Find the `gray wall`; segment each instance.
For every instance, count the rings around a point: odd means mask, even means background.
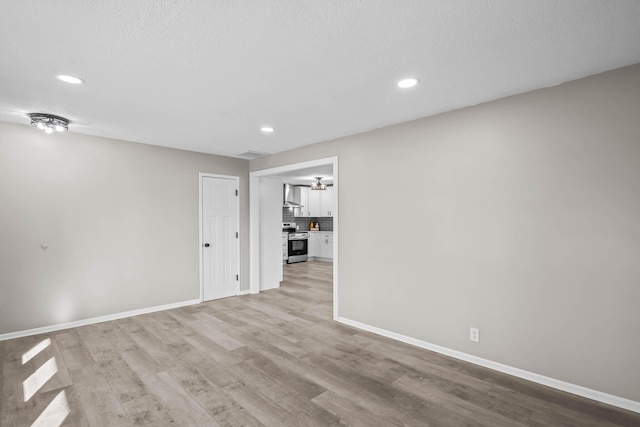
[[[337,155],[339,159],[339,293],[341,316],[470,354],[640,402],[640,338],[640,94],[640,66],[635,66],[441,115],[315,145],[251,161],[251,171]],[[402,233],[391,223],[400,213],[411,220]],[[481,328],[481,343],[468,341],[469,327]],[[377,176],[378,188],[368,184]]]
[[[138,309],[190,300],[199,298],[198,172],[206,172],[240,176],[241,285],[248,290],[249,251],[248,244],[248,161],[69,133],[47,135],[30,126],[0,123],[0,334]],[[40,249],[42,243],[48,244],[48,250]]]

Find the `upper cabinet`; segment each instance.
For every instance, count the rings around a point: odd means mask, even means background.
[[[321,213],[317,216],[324,217],[333,217],[333,186],[328,186],[326,190],[313,191],[321,194],[319,195],[320,201],[319,211]]]
[[[311,217],[317,217],[322,216],[321,214],[320,199],[319,190],[312,190],[308,187],[304,187],[308,189],[309,204],[308,202],[309,208],[309,212]]]
[[[296,217],[311,217],[310,211],[309,194],[309,187],[298,186],[294,188],[294,193],[295,201],[303,206],[299,208],[295,208],[295,213],[294,213]]]
[[[296,217],[333,217],[333,186],[328,186],[326,190],[312,190],[308,187],[303,186],[299,186],[294,188],[295,201],[300,203],[304,206],[295,209],[295,213]]]
[[[333,186],[328,186],[326,190],[308,190],[309,198],[309,208],[310,216],[315,217],[333,217]]]

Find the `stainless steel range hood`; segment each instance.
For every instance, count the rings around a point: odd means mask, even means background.
[[[303,205],[294,201],[293,187],[292,186],[288,184],[284,184],[283,187],[283,207],[287,207],[296,208],[302,207]]]

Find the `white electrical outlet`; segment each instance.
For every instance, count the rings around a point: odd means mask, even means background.
[[[478,342],[480,341],[480,333],[479,329],[475,328],[470,328],[470,333],[469,338],[471,341]]]

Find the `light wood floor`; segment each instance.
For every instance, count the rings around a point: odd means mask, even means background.
[[[280,289],[141,316],[0,343],[1,371],[0,426],[63,425],[242,426],[329,426],[333,425],[376,426],[414,425],[453,426],[575,425],[580,426],[640,425],[640,415],[620,410],[332,322],[331,263],[309,262],[286,266],[285,282]],[[34,355],[28,351],[39,344],[46,347]]]

